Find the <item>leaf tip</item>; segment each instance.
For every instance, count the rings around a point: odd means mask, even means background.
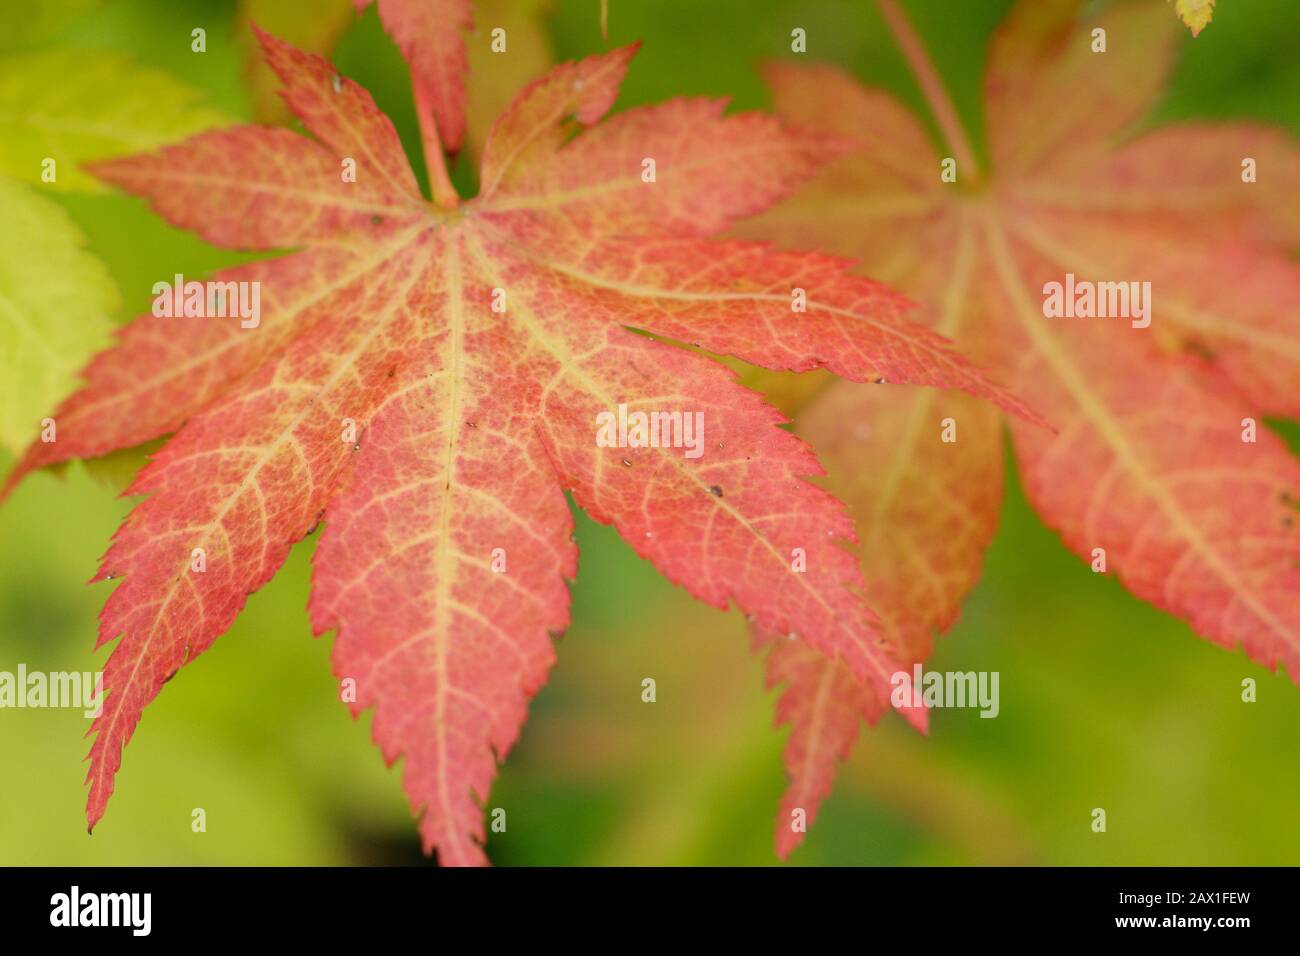
[[[792,830],[787,823],[778,818],[775,840],[775,853],[779,860],[786,862],[794,851],[802,844],[804,833]]]

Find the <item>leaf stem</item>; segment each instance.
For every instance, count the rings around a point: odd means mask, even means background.
[[[978,183],[981,177],[980,168],[964,128],[938,73],[921,40],[896,0],[876,0],[878,8],[915,77],[949,147],[958,163],[962,178],[969,183]]]
[[[433,199],[436,205],[445,209],[456,209],[459,204],[459,197],[448,175],[444,152],[438,134],[433,110],[419,84],[415,83],[413,87],[416,110],[421,132],[423,150]]]

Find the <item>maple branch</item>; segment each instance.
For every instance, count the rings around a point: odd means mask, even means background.
[[[943,85],[942,81],[920,38],[895,0],[876,0],[878,8],[915,77],[949,147],[968,181],[974,183],[980,180],[981,172],[973,150],[957,112]]]
[[[442,208],[453,209],[459,206],[459,196],[450,180],[446,165],[444,153],[438,133],[433,109],[419,83],[414,83],[413,88],[416,110],[421,132],[423,150],[434,202]]]

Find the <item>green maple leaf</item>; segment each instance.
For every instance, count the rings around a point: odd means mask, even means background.
[[[12,56],[0,62],[0,172],[60,190],[102,192],[104,187],[79,168],[84,163],[150,149],[230,121],[219,112],[197,104],[198,94],[166,73],[138,65],[118,54],[101,51],[49,51]],[[43,174],[47,158],[56,161],[54,180]]]
[[[60,398],[76,385],[77,373],[93,353],[108,344],[112,314],[119,304],[118,292],[104,264],[87,250],[85,237],[61,206],[39,195],[37,190],[102,192],[103,187],[80,169],[81,164],[163,144],[228,120],[221,113],[196,105],[198,94],[163,72],[140,66],[119,55],[89,50],[81,53],[39,52],[0,59],[0,204],[7,225],[0,237],[0,445],[16,454]]]
[[[84,249],[85,237],[61,207],[18,182],[0,177],[0,204],[8,227],[0,231],[0,358],[0,444],[16,454],[31,436],[33,425],[51,412],[54,400],[68,392],[87,356],[108,343],[109,317],[118,304],[118,293],[103,263]]]

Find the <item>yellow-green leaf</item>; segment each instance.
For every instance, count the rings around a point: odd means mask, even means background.
[[[0,171],[30,182],[65,190],[98,191],[103,187],[79,168],[82,163],[151,149],[213,126],[224,125],[230,120],[219,112],[199,105],[197,93],[163,72],[141,66],[120,55],[99,51],[49,51],[0,59]]]
[[[42,419],[52,416],[56,403],[74,388],[77,374],[91,355],[109,343],[110,314],[118,305],[118,293],[103,263],[84,250],[85,238],[62,208],[23,185],[0,176],[0,207],[5,211],[6,227],[0,230],[0,444],[16,454],[38,431]]]
[[[1181,20],[1190,28],[1194,37],[1211,21],[1213,15],[1215,0],[1176,0],[1176,11]]]

